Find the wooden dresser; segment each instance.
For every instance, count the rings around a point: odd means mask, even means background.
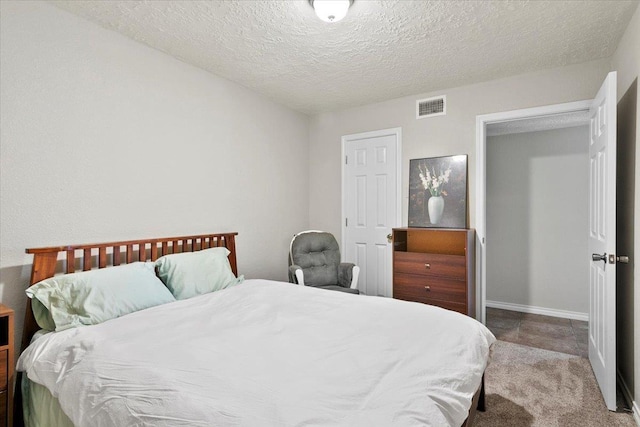
[[[435,305],[475,317],[475,229],[448,229],[398,228],[393,230],[393,298]]]
[[[12,426],[13,404],[14,362],[14,311],[4,305],[0,304],[0,427]]]

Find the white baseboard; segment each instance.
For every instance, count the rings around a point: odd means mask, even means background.
[[[516,311],[525,313],[542,315],[577,320],[584,321],[588,321],[588,313],[575,312],[571,311],[553,309],[533,306],[486,300],[486,307],[507,310]]]
[[[640,427],[640,409],[637,403],[633,400],[632,395],[626,383],[619,370],[617,370],[617,376],[623,396],[627,403],[631,408],[633,413],[633,417],[637,425]]]

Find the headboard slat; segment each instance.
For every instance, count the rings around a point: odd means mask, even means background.
[[[113,265],[116,266],[120,265],[121,261],[121,257],[120,256],[121,254],[119,245],[115,245],[117,246],[113,246]]]
[[[198,246],[196,241],[200,241],[199,249],[205,249],[205,239],[209,238],[209,246],[226,246],[230,253],[228,257],[233,273],[238,276],[235,243],[236,232],[224,233],[135,240],[90,244],[72,245],[26,249],[26,253],[34,255],[30,282],[30,286],[55,275],[59,252],[66,252],[66,273],[75,273],[76,251],[82,251],[82,262],[83,270],[92,270],[92,249],[98,249],[98,268],[105,268],[121,265],[121,247],[125,246],[127,263],[134,262],[134,245],[139,248],[138,260],[142,261],[153,260],[158,258],[158,244],[162,244],[162,255],[169,254],[168,248],[171,241],[172,245],[172,253],[186,252],[190,250],[187,242],[191,241],[191,251],[196,251]],[[31,307],[31,300],[27,297],[27,302],[22,340],[22,351],[26,348],[30,342],[33,335],[39,328],[35,320]],[[107,255],[107,248],[113,248],[111,261]],[[146,243],[151,245],[150,254],[146,251]],[[180,241],[183,245],[180,251]]]
[[[99,250],[99,263],[98,267],[101,268],[105,268],[107,263],[106,247],[100,247]]]
[[[83,259],[83,270],[86,271],[91,269],[92,267],[92,263],[91,248],[85,248],[83,252],[84,252]]]
[[[128,244],[126,248],[126,251],[127,263],[132,263],[134,258],[133,257],[133,244]]]
[[[235,239],[235,235],[225,235],[224,238],[226,244],[226,248],[230,251],[229,257],[228,258],[230,262],[231,268],[235,275],[238,276],[237,271],[237,259],[235,255],[236,254]]]
[[[65,252],[67,252],[66,267],[66,272],[67,274],[74,273],[75,271],[75,250],[69,250]]]
[[[144,262],[146,259],[146,244],[145,242],[141,242],[140,244],[139,242],[138,248],[139,254],[138,259],[140,262]]]

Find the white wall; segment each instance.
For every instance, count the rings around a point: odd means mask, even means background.
[[[0,66],[1,175],[0,188],[0,300],[17,310],[17,337],[20,338],[31,258],[24,253],[25,248],[32,247],[226,231],[239,231],[237,243],[239,271],[247,276],[286,280],[288,244],[293,233],[308,228],[308,117],[276,104],[228,80],[222,79],[42,2],[1,1]]]
[[[403,196],[402,217],[406,224],[408,192],[408,169],[409,159],[458,154],[469,154],[469,205],[471,226],[475,226],[475,127],[476,115],[589,99],[593,98],[609,70],[609,60],[601,60],[505,78],[477,84],[391,100],[342,111],[320,114],[312,117],[310,131],[310,227],[328,230],[339,236],[341,232],[340,159],[340,139],[343,135],[402,126],[402,159],[403,177],[402,186]],[[441,94],[447,94],[447,115],[417,120],[415,116],[415,100]]]
[[[487,137],[486,162],[486,224],[487,300],[588,314],[589,258],[587,243],[589,162],[588,153],[589,127],[585,126]]]
[[[626,341],[623,350],[633,362],[623,375],[632,392],[635,401],[634,408],[636,421],[640,426],[640,403],[639,399],[640,393],[640,262],[636,259],[640,252],[640,99],[637,94],[637,80],[640,73],[640,6],[635,12],[611,60],[611,69],[618,72],[618,100],[620,101],[627,93],[631,85],[636,81],[635,108],[635,162],[635,185],[634,234],[634,253],[636,258],[634,264],[632,288],[630,292],[633,296],[634,302],[632,306],[634,314],[628,318],[633,318],[633,343]]]

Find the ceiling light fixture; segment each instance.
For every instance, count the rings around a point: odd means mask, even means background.
[[[322,20],[326,22],[338,22],[346,16],[349,8],[353,2],[353,0],[309,0],[309,2],[314,9],[317,16]]]

